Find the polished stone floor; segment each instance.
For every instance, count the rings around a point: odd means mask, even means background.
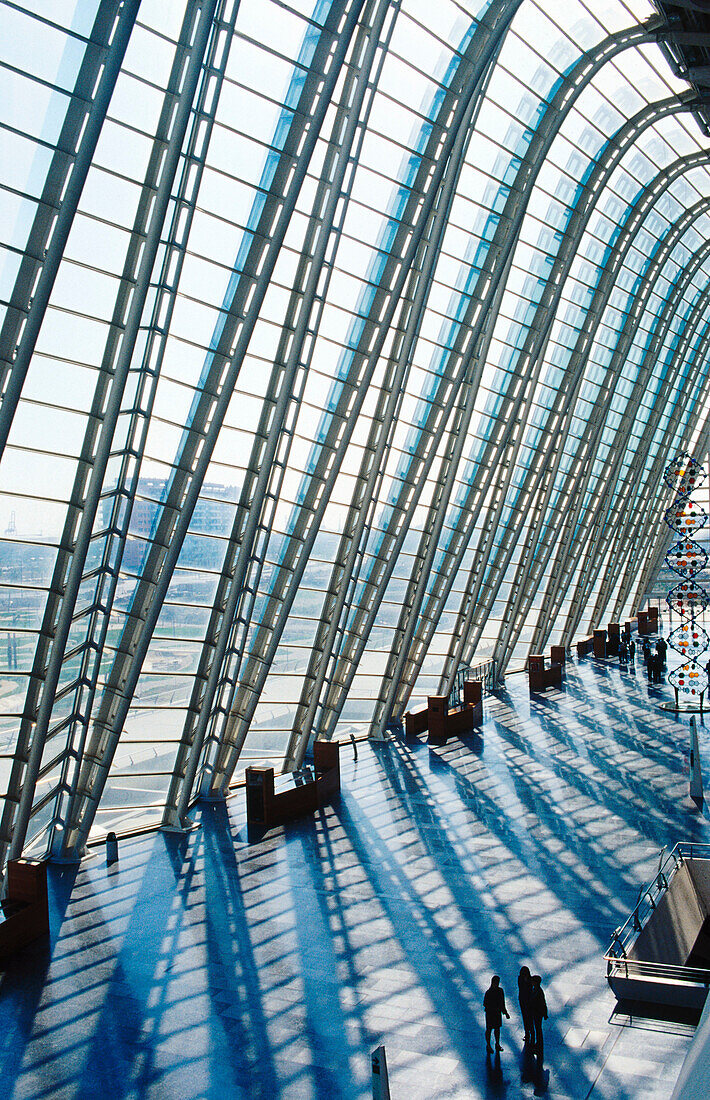
[[[688,1020],[659,1020],[620,1011],[607,985],[602,957],[613,929],[627,917],[642,884],[654,876],[661,848],[682,839],[710,840],[707,816],[687,799],[687,722],[656,708],[662,689],[649,687],[643,674],[588,660],[570,667],[565,689],[530,698],[523,676],[510,676],[507,690],[487,703],[482,732],[433,751],[420,741],[360,744],[358,760],[344,747],[341,803],[316,817],[256,837],[247,835],[242,798],[197,812],[198,829],[183,839],[160,834],[120,842],[120,861],[108,868],[100,848],[78,868],[51,868],[52,942],[29,950],[0,977],[0,1090],[8,1098],[196,1100],[200,1098],[302,1098],[362,1100],[371,1096],[370,1052],[382,1042],[386,1048],[392,1100],[539,1096],[604,1100],[668,1099],[694,1029]],[[542,1066],[521,1059],[521,1025],[514,989],[522,963],[542,975],[550,1011]],[[485,1058],[481,1001],[492,972],[500,973],[512,1017],[503,1030],[500,1061]],[[701,728],[701,754],[709,776],[710,740]]]

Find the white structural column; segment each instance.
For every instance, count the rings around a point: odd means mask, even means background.
[[[654,516],[649,513],[644,518],[643,534],[652,544],[652,554],[641,555],[637,546],[637,553],[628,556],[621,584],[622,591],[629,593],[632,607],[638,608],[647,595],[649,586],[656,576],[667,551],[668,543],[668,532],[660,512]],[[697,431],[690,430],[685,437],[685,446],[676,450],[676,455],[682,449],[686,449],[697,455],[707,456],[710,443],[710,416],[706,416]],[[707,322],[698,354],[698,360],[706,359],[710,353],[710,321]],[[703,400],[707,401],[707,388],[700,391],[696,404]],[[673,455],[669,453],[668,460],[672,459]],[[635,567],[636,575],[631,572]],[[643,544],[639,538],[639,546]]]
[[[552,518],[547,514],[538,515],[534,537],[529,537],[525,545],[525,557],[529,564],[521,572],[521,582],[507,613],[510,624],[505,641],[507,647],[527,614],[548,562],[552,544],[562,531],[569,548],[563,563],[556,566],[558,581],[548,588],[541,613],[531,642],[531,652],[538,652],[546,645],[561,600],[567,591],[567,578],[575,566],[574,546],[579,536],[579,517],[591,477],[595,454],[606,425],[611,405],[626,357],[638,330],[644,308],[670,255],[683,234],[708,207],[702,199],[676,223],[661,242],[650,262],[635,298],[634,306],[627,317],[589,418],[590,427],[575,456],[575,461],[557,492]],[[608,460],[610,468],[604,489],[605,493],[617,493],[617,500],[622,501],[627,494],[617,491],[614,473],[623,455],[628,430],[632,424],[655,368],[662,342],[657,339],[647,351],[625,409],[622,429],[616,430],[614,455]],[[593,329],[586,324],[580,332],[568,370],[583,371],[593,340]],[[602,276],[597,289],[603,296],[598,309],[593,301],[586,319],[595,318],[595,329],[601,319],[601,310],[605,306],[609,289]],[[559,471],[564,449],[560,447],[551,462],[550,490]],[[667,305],[665,315],[670,321],[679,307],[682,296],[675,295]],[[657,179],[646,193],[653,200],[657,194]],[[565,439],[568,425],[568,419],[561,424],[561,439]],[[662,173],[660,179],[675,175],[675,165],[673,171]],[[594,514],[598,515],[601,502],[596,500]],[[646,444],[642,441],[639,453],[645,453]],[[661,323],[656,333],[667,331]],[[634,216],[633,225],[638,228],[638,220]],[[615,244],[615,251],[621,242],[621,237]],[[653,425],[646,429],[652,435]]]
[[[4,449],[74,218],[137,15],[140,0],[126,0],[122,3],[103,0],[98,10],[51,164],[0,334],[0,388],[2,395],[0,410],[0,456]]]
[[[438,568],[437,587],[427,596],[427,566],[437,548],[435,533],[440,527],[443,517],[430,509],[418,552],[419,568],[405,599],[373,723],[373,730],[381,731],[391,713],[400,713],[434,633],[473,528],[488,495],[493,470],[501,462],[504,449],[511,441],[511,433],[523,395],[516,379],[511,379],[509,390],[503,397],[503,409],[498,415],[498,428],[487,442],[478,464],[478,473],[461,507],[460,520],[450,534],[446,553]],[[606,39],[581,59],[561,83],[538,125],[513,182],[462,326],[465,335],[467,325],[474,324],[470,346],[476,346],[479,362],[485,362],[497,309],[497,299],[487,297],[488,288],[495,288],[499,297],[504,289],[514,248],[537,176],[553,141],[573,105],[590,80],[612,56],[652,36],[657,23],[654,19],[646,28],[630,28]],[[437,505],[440,511],[446,510],[444,497]],[[480,309],[480,300],[487,303],[487,310]],[[485,541],[479,552],[485,555]]]
[[[575,545],[577,563],[584,551],[592,549],[593,543],[585,544],[585,528],[579,523],[582,513],[583,495],[577,501],[576,490],[569,484],[569,477],[559,511],[555,530],[548,530],[537,552],[542,563],[552,551],[552,543],[560,540],[553,575],[545,593],[544,610],[531,644],[538,649],[545,644],[575,571]],[[683,276],[668,296],[640,365],[639,374],[644,381],[650,379],[657,367],[673,318],[681,307],[683,296],[691,279],[708,255],[707,249],[702,249],[700,256],[685,269]],[[638,466],[632,464],[625,476],[625,483],[620,487],[610,478],[605,488],[615,495],[616,506],[638,516],[639,489],[633,489]],[[657,402],[645,426],[634,463],[645,462],[657,430],[661,411],[661,402]],[[562,634],[562,641],[567,645],[578,628],[583,609],[575,595]],[[663,381],[663,389],[668,398],[677,380],[677,372],[683,365],[676,357],[675,370],[668,370]],[[659,274],[659,266],[653,264],[640,290],[645,294]],[[652,471],[641,490],[655,493],[657,489]],[[636,384],[633,400],[635,406],[643,396],[642,388]],[[603,499],[594,501],[593,514],[597,514],[605,504]],[[623,446],[624,441],[617,436],[617,443]],[[600,565],[604,558],[602,553],[597,560]],[[664,446],[660,455],[667,453]],[[589,508],[584,515],[589,516]]]
[[[109,514],[108,522],[97,512],[91,544],[103,544],[94,599],[83,644],[79,650],[68,647],[63,660],[75,661],[80,654],[81,666],[76,685],[69,685],[76,693],[74,712],[63,723],[71,725],[71,740],[66,752],[62,778],[62,796],[56,812],[52,848],[55,857],[63,859],[67,820],[71,813],[77,779],[96,695],[101,663],[108,632],[141,469],[141,464],[166,348],[190,232],[234,32],[239,5],[219,0],[213,15],[204,7],[200,23],[193,22],[198,10],[190,10],[190,22],[184,25],[169,87],[173,98],[164,105],[165,120],[172,117],[179,89],[182,103],[175,115],[181,121],[171,145],[175,147],[184,131],[182,154],[144,308],[144,316],[151,317],[144,340],[136,341],[119,417],[128,424],[112,447],[112,464],[120,458],[120,474],[101,488],[101,512]],[[90,557],[85,558],[80,588],[98,571]],[[52,718],[48,733],[55,737],[62,724]],[[223,17],[225,7],[231,7],[228,22]],[[160,126],[157,136],[164,146],[163,130]],[[191,59],[187,73],[183,72],[187,56]],[[100,532],[105,524],[108,530],[102,540]],[[63,688],[57,700],[69,689]],[[144,234],[136,233],[139,243]],[[190,119],[185,132],[184,121]]]
[[[406,377],[429,294],[450,209],[488,75],[478,62],[475,94],[468,94],[469,114],[459,127],[421,263],[411,279],[414,289],[405,294],[406,321],[402,318],[396,328],[404,336],[393,348],[370,431],[361,468],[329,586],[287,754],[287,764],[301,765],[311,734],[329,739],[345,700],[385,590],[428,475],[443,439],[447,449],[456,450],[463,442],[469,406],[466,399],[477,364],[475,357],[463,358],[465,372],[459,373],[459,356],[448,356],[439,389],[450,398],[432,402],[426,422],[421,428],[421,437],[396,500],[391,503],[391,516],[379,542],[377,555],[371,566],[359,607],[354,603],[354,578],[360,575],[367,537],[375,518],[375,510]],[[491,40],[479,54],[490,66],[514,13],[509,10]]]
[[[544,348],[566,279],[602,188],[626,153],[645,129],[659,119],[678,111],[688,109],[694,98],[690,95],[681,100],[674,97],[650,104],[625,124],[607,143],[579,193],[517,362],[517,370],[522,380]],[[490,530],[488,553],[476,556],[460,606],[449,652],[442,674],[443,691],[448,691],[459,666],[470,662],[474,643],[473,623],[479,609],[479,594],[484,581],[500,508],[498,493],[494,503],[495,509],[484,523]],[[494,485],[505,480],[505,466],[502,471],[490,470]],[[557,400],[561,401],[565,394],[559,393]],[[480,619],[485,617],[481,608]]]
[[[590,630],[599,619],[584,603],[602,569],[601,601],[605,607],[614,589],[618,586],[620,610],[612,614],[613,619],[628,601],[629,585],[627,578],[619,576],[620,559],[614,550],[626,537],[626,550],[637,576],[645,560],[654,558],[655,550],[648,551],[653,542],[653,530],[648,531],[647,518],[661,506],[660,477],[671,453],[680,448],[693,432],[692,413],[696,400],[702,401],[709,391],[702,370],[702,356],[695,352],[689,355],[687,345],[682,349],[686,356],[676,355],[667,368],[672,378],[665,395],[671,400],[673,389],[687,382],[686,392],[675,402],[668,426],[663,430],[664,446],[657,446],[653,465],[644,471],[643,466],[659,429],[659,416],[653,415],[645,426],[640,446],[628,467],[622,485],[616,487],[612,513],[604,523],[580,524],[577,548],[580,562],[587,553],[593,557],[594,568],[580,576],[574,586],[570,609],[560,635],[561,644],[569,644],[578,631],[583,617],[587,618]],[[605,492],[597,502],[595,514],[603,514],[609,503]],[[534,637],[531,647],[539,648],[549,640],[551,625],[546,628],[542,644]],[[550,618],[554,607],[559,606],[560,598],[557,594],[554,601],[550,601]],[[707,309],[708,301],[706,297],[702,307]],[[691,329],[697,319],[691,317]],[[707,337],[704,341],[707,354]]]
[[[85,564],[127,378],[171,190],[215,4],[212,0],[189,10],[184,27],[184,39],[172,69],[173,85],[167,88],[161,120],[166,129],[159,131],[147,170],[110,329],[77,471],[34,660],[10,785],[17,800],[7,800],[0,830],[0,851],[8,845],[10,858],[21,852],[35,800],[35,788]],[[196,24],[202,33],[195,39]]]
[[[359,63],[348,68],[309,223],[261,418],[254,442],[202,650],[164,813],[164,825],[169,828],[182,828],[199,767],[208,730],[223,713],[222,699],[235,683],[239,668],[239,654],[249,624],[268,532],[289,454],[295,420],[314,345],[313,335],[320,314],[348,204],[341,201],[347,177],[352,185],[352,165],[364,133],[376,80],[395,21],[390,0],[380,0],[367,6],[352,49]]]
[[[142,665],[211,459],[296,201],[355,31],[364,0],[355,0],[347,6],[332,8],[320,34],[310,70],[304,80],[294,122],[286,140],[252,242],[204,375],[203,384],[185,432],[165,501],[127,618],[117,653],[92,728],[67,829],[66,852],[81,852],[94,817]]]
[[[563,535],[565,545],[584,545],[589,537],[588,550],[595,548],[592,561],[584,561],[575,586],[572,602],[563,632],[564,639],[568,639],[576,632],[584,612],[583,601],[599,571],[613,537],[618,538],[635,513],[636,519],[644,513],[630,508],[634,495],[634,484],[638,470],[637,465],[644,462],[658,428],[660,417],[669,409],[662,399],[655,403],[653,412],[646,424],[641,446],[637,448],[634,462],[627,471],[625,491],[618,491],[616,480],[619,472],[612,459],[612,468],[601,495],[592,508],[587,506],[581,524],[583,497],[581,493],[579,506],[568,516]],[[666,343],[674,317],[682,308],[682,303],[693,278],[710,256],[710,242],[699,249],[676,283],[657,322],[653,337],[646,349],[640,370],[642,378],[649,378]],[[706,301],[701,295],[685,320],[684,335],[677,347],[662,381],[661,395],[669,403],[685,365],[692,334],[701,322]],[[573,571],[573,557],[569,552],[559,571],[548,614],[552,616],[552,608],[558,606]],[[646,475],[645,483],[635,495],[643,501],[643,489],[647,487],[653,499],[664,492],[652,472]],[[614,521],[606,522],[606,508],[615,497],[619,511],[626,512],[626,520],[618,529]],[[690,395],[687,391],[678,395],[671,407],[671,420],[676,404],[682,409],[686,407]],[[675,449],[667,436],[660,450],[660,457]],[[638,324],[641,312],[633,310],[627,319],[633,326]],[[621,456],[625,447],[625,439],[616,434],[616,440]],[[626,429],[632,419],[627,416]]]
[[[669,498],[662,477],[656,479],[653,475],[661,463],[667,466],[667,455],[656,445],[656,458],[651,474],[647,473],[634,524],[622,491],[618,492],[612,508],[599,525],[603,531],[599,556],[608,562],[603,580],[595,601],[587,611],[590,622],[599,622],[615,595],[609,621],[615,621],[627,603],[629,595],[629,578],[621,572],[624,558],[637,561],[637,576],[647,547],[635,537],[642,511],[661,516]],[[658,397],[665,398],[675,414],[684,411],[685,419],[683,441],[675,450],[686,450],[696,427],[692,414],[693,408],[704,408],[701,395],[705,377],[703,369],[707,346],[707,316],[703,316],[702,298],[689,318],[671,362],[674,384],[663,386]],[[627,468],[626,480],[635,480],[643,470],[643,464],[639,460],[640,471],[633,458]],[[677,416],[670,415],[669,425],[662,426],[665,438],[672,438],[672,429],[677,426]],[[618,537],[612,537],[612,528],[629,539],[623,550]],[[654,418],[658,432],[658,418]]]
[[[435,458],[438,462],[438,489],[435,493],[410,580],[411,587],[403,603],[402,617],[413,624],[417,621],[417,580],[425,577],[427,561],[431,561],[437,548],[434,533],[443,520],[442,513],[450,496],[473,409],[473,401],[485,363],[501,296],[505,285],[513,250],[535,175],[534,169],[550,144],[559,124],[559,111],[576,87],[627,39],[621,35],[618,42],[605,41],[593,55],[585,57],[573,71],[568,81],[557,94],[545,123],[535,132],[528,152],[509,194],[475,291],[471,295],[454,344],[454,352],[458,353],[461,346],[467,347],[468,371],[456,379],[452,419],[445,434],[434,440],[437,447],[443,442],[442,452],[436,454],[422,445],[427,464],[413,467],[406,512],[410,518],[427,474]],[[347,636],[333,655],[332,689],[322,701],[322,712],[317,724],[318,736],[332,736],[336,720],[344,702],[406,533],[403,525],[393,553],[383,556],[379,575],[368,579],[366,599],[351,620]],[[514,410],[523,399],[514,383],[504,398],[504,408],[499,417],[500,432],[490,441],[492,449],[499,449],[509,438],[509,433],[503,426],[509,409],[509,419],[515,420]],[[390,667],[404,648],[396,637],[381,688],[386,692],[397,684],[397,674]],[[371,728],[375,734],[379,734],[389,713],[381,704],[376,710]],[[641,28],[634,28],[637,34],[644,33]]]
[[[616,279],[636,231],[657,200],[673,181],[706,160],[706,153],[684,157],[668,167],[648,186],[632,207],[621,232],[615,240],[587,311],[567,368],[575,377],[575,398],[583,378],[583,371]],[[538,554],[542,523],[549,526],[548,503],[542,507],[536,506],[536,520],[527,530],[521,559],[532,562],[530,568],[521,572],[522,583],[534,593],[539,585],[549,548]],[[565,419],[553,423],[558,440],[549,439],[542,465],[542,478],[546,480],[546,500],[550,499],[565,452],[563,443],[567,433],[573,406],[565,409]],[[658,260],[663,263],[685,230],[706,208],[702,202],[681,218],[682,229],[667,235],[656,254],[654,267],[649,275],[654,279],[659,269]],[[535,629],[531,651],[544,645],[551,628],[550,603],[546,602]],[[567,515],[573,490],[568,477],[566,491],[558,492],[553,513],[552,527],[556,527]],[[586,460],[583,453],[575,462],[582,469]],[[637,386],[635,399],[639,400],[642,395]],[[522,611],[522,599],[518,604]]]
[[[471,44],[473,59],[462,59],[442,104],[437,110],[439,124],[433,127],[420,161],[385,264],[363,326],[342,393],[333,412],[291,534],[287,551],[272,587],[266,613],[255,633],[228,715],[208,786],[202,788],[212,794],[224,790],[235,768],[248,727],[290,611],[307,560],[370,383],[402,297],[418,251],[426,237],[461,123],[466,119],[497,43],[487,27],[482,50],[476,34]],[[498,26],[511,7],[505,4],[493,8],[489,17]]]
[[[606,499],[602,499],[593,517],[590,540],[595,549],[592,568],[583,567],[578,578],[575,614],[567,628],[577,629],[583,613],[588,615],[590,624],[599,619],[619,582],[619,544],[626,538],[627,551],[635,561],[637,575],[646,556],[656,521],[671,499],[662,477],[663,470],[672,456],[689,445],[697,424],[693,411],[705,407],[703,402],[708,391],[706,367],[708,311],[710,307],[710,284],[698,298],[684,321],[683,331],[671,356],[653,416],[649,419],[648,448],[638,450],[626,473],[627,491],[617,493],[614,512],[607,514]],[[608,560],[607,570],[596,604],[589,609],[589,600],[602,563]],[[634,485],[643,469],[642,464],[655,442],[655,459],[634,494]],[[692,266],[696,271],[710,255],[710,241],[694,257]],[[667,423],[662,423],[661,407],[665,403],[665,415],[670,411]],[[576,610],[586,598],[586,612]],[[628,588],[622,578],[620,594]]]
[[[507,663],[507,647],[520,631],[540,582],[544,560],[536,554],[543,527],[550,525],[551,515],[560,516],[561,509],[558,501],[552,504],[560,468],[565,456],[564,442],[567,438],[579,394],[584,381],[589,355],[619,273],[640,227],[658,199],[673,181],[706,159],[695,154],[674,163],[661,173],[642,193],[630,208],[610,249],[591,301],[585,312],[583,322],[555,401],[547,411],[546,419],[536,443],[534,454],[513,506],[522,522],[501,525],[495,558],[486,576],[486,594],[478,603],[468,644],[475,647],[495,596],[518,548],[520,580],[503,616],[506,625],[501,635],[503,650],[498,654],[504,668]],[[663,255],[667,255],[683,232],[706,207],[699,203],[699,208],[684,217],[682,230],[676,230],[664,244]],[[604,385],[610,397],[617,374],[608,370]],[[591,435],[582,442],[585,449],[591,448]],[[581,454],[577,460],[582,469],[587,458]],[[528,588],[529,600],[521,594]],[[562,508],[570,507],[567,499]]]
[[[4,450],[50,297],[101,130],[140,5],[140,0],[125,0],[121,5],[111,2],[101,3],[65,121],[44,189],[43,202],[37,211],[30,238],[0,337],[0,385],[3,389],[0,410],[0,456]]]

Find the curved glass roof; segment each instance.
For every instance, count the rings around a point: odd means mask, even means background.
[[[377,736],[430,693],[448,693],[461,669],[494,660],[500,676],[551,643],[565,643],[637,608],[665,552],[663,468],[676,451],[707,449],[710,235],[710,151],[695,90],[673,74],[662,51],[663,20],[649,3],[440,0],[90,0],[14,3],[0,2],[0,83],[2,94],[0,349],[0,772],[2,856],[44,852],[70,859],[106,830],[182,824],[195,796],[222,796],[254,760],[299,767],[311,737]]]

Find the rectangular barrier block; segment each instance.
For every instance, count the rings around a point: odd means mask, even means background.
[[[7,897],[1,902],[2,916],[0,923],[0,959],[5,959],[34,940],[49,933],[49,916],[46,862],[22,858],[7,863]]]
[[[407,736],[413,736],[425,732],[428,727],[428,709],[412,712],[410,711],[406,712],[405,717],[405,732]]]
[[[446,719],[448,712],[448,700],[447,696],[428,696],[428,725],[429,741],[442,742],[446,740]]]

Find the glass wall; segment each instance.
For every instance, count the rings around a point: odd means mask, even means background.
[[[663,22],[650,2],[507,0],[292,0],[78,0],[76,4],[0,3],[2,103],[0,511],[0,773],[2,857],[25,850],[70,858],[108,830],[180,823],[197,794],[222,795],[254,760],[298,767],[312,737],[376,736],[428,694],[448,692],[460,667],[494,658],[500,675],[523,667],[527,655],[634,612],[665,549],[659,521],[667,496],[662,469],[680,448],[706,448],[710,171],[694,91],[672,74],[656,41]]]

